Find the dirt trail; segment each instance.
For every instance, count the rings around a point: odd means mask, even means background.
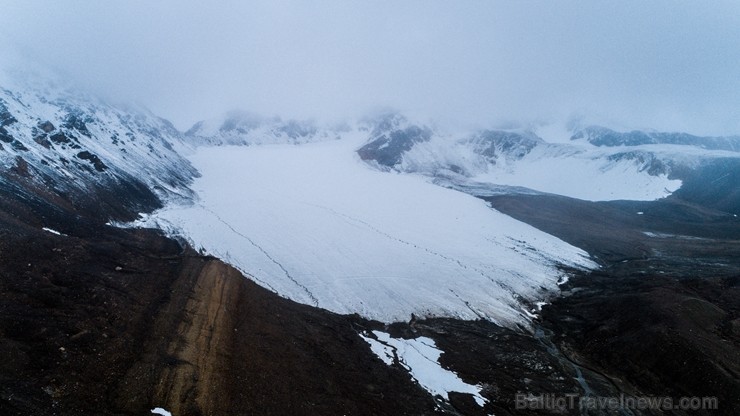
[[[356,333],[365,322],[358,317],[341,316],[284,299],[258,286],[233,268],[216,259],[191,255],[183,257],[178,276],[169,289],[170,295],[162,301],[151,317],[151,324],[140,352],[117,387],[116,409],[132,414],[160,406],[175,415],[310,414],[352,414],[357,415],[390,414],[401,408],[401,414],[433,414],[433,400],[411,381],[404,371],[386,366],[374,356],[367,345]]]
[[[193,406],[204,410],[217,408],[222,392],[226,390],[223,374],[234,355],[234,339],[238,330],[235,311],[239,308],[239,303],[245,298],[244,285],[240,284],[243,277],[234,269],[218,261],[209,261],[199,267],[202,262],[190,260],[190,264],[196,267],[186,267],[188,276],[180,280],[180,286],[196,280],[184,307],[179,313],[183,317],[177,328],[177,335],[171,339],[167,348],[167,356],[182,364],[164,367],[155,390],[154,401],[176,414],[187,414],[188,408]],[[182,302],[172,302],[164,312],[165,320],[179,312],[175,309]],[[188,290],[182,287],[174,290]]]

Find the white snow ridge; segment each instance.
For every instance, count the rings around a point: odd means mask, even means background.
[[[362,135],[345,134],[343,139],[296,145],[285,144],[238,147],[200,147],[190,158],[202,175],[192,186],[200,200],[191,206],[168,206],[138,223],[179,233],[208,252],[234,265],[259,283],[288,298],[340,313],[354,313],[387,322],[408,320],[412,313],[422,316],[446,316],[467,319],[485,318],[503,324],[525,323],[530,319],[522,312],[521,299],[539,300],[555,289],[561,275],[558,264],[581,268],[596,267],[584,251],[494,210],[477,198],[431,184],[422,176],[377,172],[359,160],[354,150],[362,144]]]

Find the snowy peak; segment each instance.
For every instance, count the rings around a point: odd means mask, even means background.
[[[367,143],[357,151],[362,160],[376,162],[379,166],[392,167],[402,162],[403,154],[408,151],[418,143],[427,142],[431,139],[433,133],[430,128],[413,124],[404,117],[398,114],[387,114],[369,122],[372,129]]]
[[[210,137],[219,134],[226,134],[230,132],[237,134],[246,134],[264,124],[267,120],[263,117],[252,113],[242,112],[231,112],[221,119],[215,120],[203,120],[196,123],[185,133],[186,136],[193,137]]]
[[[665,144],[689,146],[710,150],[722,150],[736,152],[740,152],[740,136],[716,137],[704,137],[683,133],[656,132],[635,130],[627,132],[619,132],[604,127],[590,126],[573,132],[571,140],[584,140],[596,146],[614,147],[619,146],[634,146],[658,144]]]
[[[327,128],[322,128],[313,120],[284,120],[279,117],[266,118],[252,113],[244,112],[231,112],[220,118],[198,122],[185,133],[186,140],[191,144],[196,146],[205,145],[251,145],[283,143],[298,144],[333,139],[337,138],[338,132],[342,131],[343,127]]]
[[[485,130],[474,134],[467,141],[473,148],[474,153],[478,154],[486,158],[487,161],[494,164],[499,157],[503,157],[509,160],[519,160],[528,154],[537,146],[545,144],[543,140],[532,132],[519,132],[488,130]]]
[[[589,144],[585,146],[568,143],[549,143],[529,130],[483,130],[470,133],[446,134],[424,127],[405,124],[403,118],[394,118],[393,122],[379,123],[367,143],[357,151],[360,157],[385,170],[422,174],[431,178],[438,184],[476,195],[487,195],[503,193],[551,193],[589,200],[612,200],[619,199],[650,200],[665,197],[680,187],[681,182],[668,177],[672,172],[673,162],[646,149],[601,148]]]
[[[447,170],[466,176],[474,175],[484,163],[495,165],[498,159],[515,160],[521,159],[537,146],[546,144],[542,139],[533,133],[526,131],[484,130],[462,135],[454,135],[441,133],[427,126],[409,122],[406,118],[398,114],[389,114],[371,122],[371,133],[367,143],[357,151],[362,160],[371,161],[383,169],[393,169],[403,171],[416,171],[423,168],[417,162],[421,159],[425,159],[438,170]],[[479,167],[471,169],[470,163],[453,160],[457,158],[466,159]]]

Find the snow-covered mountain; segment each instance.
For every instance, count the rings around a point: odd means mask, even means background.
[[[169,200],[192,197],[189,186],[197,172],[175,147],[182,147],[181,135],[169,122],[154,115],[145,109],[129,106],[114,106],[88,95],[55,83],[29,78],[9,81],[5,78],[0,88],[0,180],[9,186],[20,181],[60,196],[71,201],[94,199],[107,191],[118,192],[122,205],[129,204],[133,210],[140,205],[139,197],[156,204],[156,200]]]
[[[718,137],[704,137],[692,135],[685,133],[673,133],[650,131],[641,131],[635,130],[627,132],[620,132],[598,126],[589,126],[578,130],[572,135],[571,140],[584,140],[594,145],[611,147],[620,146],[634,146],[656,144],[665,144],[691,146],[711,150],[725,150],[735,152],[740,152],[740,136]]]
[[[438,132],[426,127],[413,124],[401,116],[393,115],[378,122],[368,142],[357,151],[360,157],[381,169],[407,173],[421,174],[434,179],[438,184],[478,195],[489,195],[499,193],[550,193],[588,200],[652,200],[665,197],[680,189],[684,180],[692,180],[700,169],[723,159],[732,164],[740,159],[740,140],[736,137],[704,138],[678,133],[637,132],[621,133],[598,127],[590,127],[573,132],[569,142],[551,141],[528,130],[487,130],[456,134]]]
[[[315,141],[334,139],[338,138],[340,133],[348,130],[348,126],[337,126],[330,128],[321,127],[311,120],[284,120],[279,117],[263,117],[253,113],[238,111],[233,111],[220,118],[200,121],[191,127],[185,134],[184,140],[193,145],[253,145],[281,143],[300,144]]]

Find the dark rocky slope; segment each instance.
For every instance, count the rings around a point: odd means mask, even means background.
[[[160,406],[179,414],[433,414],[434,401],[400,369],[382,364],[358,335],[354,318],[340,316],[288,301],[262,289],[216,259],[201,256],[152,230],[123,230],[72,217],[54,219],[57,208],[42,202],[23,206],[4,193],[0,219],[0,346],[4,359],[0,365],[0,413],[7,415],[95,414],[100,415],[147,414],[150,408]],[[68,235],[55,235],[20,220],[26,216],[50,221]]]
[[[677,197],[651,202],[614,201],[597,203],[546,195],[513,195],[486,198],[497,209],[589,251],[602,263],[603,269],[573,277],[561,296],[543,309],[543,325],[551,329],[561,350],[568,351],[581,362],[611,377],[617,386],[629,385],[645,394],[677,398],[687,396],[718,397],[719,411],[691,412],[686,414],[736,414],[740,407],[737,393],[740,389],[740,220],[731,214],[685,201]]]

